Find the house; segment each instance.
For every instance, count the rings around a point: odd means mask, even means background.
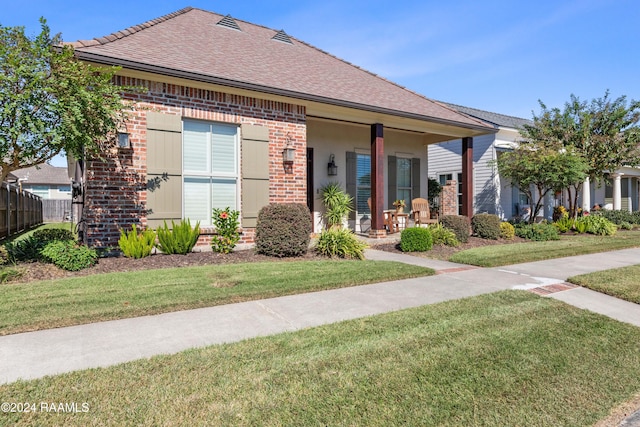
[[[60,199],[71,200],[71,182],[68,176],[66,167],[56,167],[46,163],[39,165],[17,170],[12,173],[18,180],[22,189],[30,192],[39,196],[44,200],[51,199]]]
[[[59,222],[71,220],[72,198],[72,189],[67,167],[56,167],[46,163],[39,165],[20,169],[13,172],[19,187],[23,190],[38,196],[42,199],[41,206],[41,220],[45,222]]]
[[[525,195],[507,179],[500,177],[494,162],[501,153],[513,149],[521,137],[519,130],[526,124],[533,124],[530,120],[452,104],[446,104],[462,113],[483,120],[496,128],[496,133],[483,135],[474,139],[473,196],[473,213],[489,213],[497,215],[504,220],[523,214],[523,207],[529,206],[530,202]],[[588,179],[583,185],[583,190],[579,197],[579,205],[588,212],[594,204],[610,205],[612,209],[638,210],[640,186],[640,168],[622,168],[611,175],[606,182],[599,185],[590,185]],[[428,175],[442,184],[448,180],[461,180],[462,140],[455,140],[428,146]],[[558,194],[547,194],[541,216],[551,220],[553,213],[553,207],[561,205],[568,206],[569,202],[565,191]],[[461,199],[461,187],[457,191]]]
[[[331,181],[341,182],[356,200],[356,211],[350,225],[359,232],[362,218],[370,218],[370,236],[384,235],[383,212],[397,198],[409,199],[427,194],[427,148],[430,144],[462,138],[470,157],[474,137],[495,132],[494,128],[482,121],[413,92],[279,31],[199,9],[190,7],[104,37],[73,43],[77,56],[85,62],[120,67],[115,84],[143,87],[147,92],[128,92],[125,97],[137,106],[119,137],[120,147],[112,151],[106,161],[88,160],[80,175],[84,185],[82,215],[87,224],[86,239],[91,246],[116,246],[120,229],[135,223],[148,227],[183,218],[200,221],[202,232],[200,244],[206,244],[212,233],[211,208],[228,206],[240,211],[244,242],[252,242],[259,208],[271,202],[307,203],[314,217],[314,231],[320,231],[322,210],[317,189]],[[471,177],[471,164],[461,170],[466,179]],[[367,199],[371,196],[373,215],[368,210]]]
[[[493,163],[500,153],[515,147],[521,137],[519,131],[524,124],[533,124],[530,120],[452,104],[446,104],[458,111],[486,122],[495,128],[496,132],[474,138],[473,166],[473,207],[472,214],[482,212],[495,214],[503,219],[507,219],[518,214],[521,207],[529,204],[528,198],[507,180],[499,176],[497,166]],[[462,141],[458,139],[428,146],[428,175],[443,184],[448,180],[461,181]],[[462,190],[459,185],[458,194],[461,199]],[[458,206],[457,212],[461,213]]]

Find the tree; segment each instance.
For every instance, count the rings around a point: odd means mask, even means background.
[[[525,125],[521,132],[525,140],[534,144],[559,150],[569,150],[581,156],[587,163],[586,175],[594,183],[603,181],[607,173],[611,173],[623,166],[640,166],[640,102],[631,100],[628,104],[625,95],[611,100],[608,90],[602,98],[595,99],[588,103],[572,94],[562,111],[558,108],[548,109],[540,100],[541,114],[534,116],[532,125]],[[577,182],[569,187],[571,215],[575,216],[577,212],[577,197],[583,182]]]
[[[26,37],[23,27],[0,27],[0,177],[2,182],[11,171],[45,162],[64,151],[76,158],[97,155],[114,146],[117,127],[126,117],[127,106],[122,100],[120,94],[121,89],[111,83],[117,68],[100,68],[78,61],[71,46],[62,44],[60,35],[51,36],[45,18],[40,18],[41,32],[34,38]]]
[[[587,164],[580,156],[570,152],[523,142],[512,151],[503,153],[497,158],[497,164],[500,175],[507,178],[525,194],[534,205],[529,218],[529,222],[533,223],[543,205],[544,197],[550,192],[565,188],[575,183],[585,181]],[[538,198],[534,193],[535,188]]]

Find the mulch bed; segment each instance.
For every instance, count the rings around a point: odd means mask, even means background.
[[[135,271],[150,269],[173,268],[207,265],[226,264],[252,262],[272,262],[280,259],[258,254],[252,249],[223,254],[210,252],[195,252],[185,255],[172,255],[156,254],[140,259],[133,259],[120,256],[101,258],[96,266],[76,272],[69,272],[61,269],[51,264],[41,263],[24,263],[17,266],[23,273],[20,278],[13,281],[22,283],[40,280],[56,279],[67,277],[79,277],[101,273]],[[487,240],[474,237],[470,237],[469,241],[455,248],[441,245],[434,246],[432,250],[427,252],[413,254],[435,259],[447,260],[450,256],[459,251],[481,246],[516,243],[524,240],[517,237],[513,240]],[[374,249],[400,253],[399,244],[395,243],[370,243],[370,247]],[[318,260],[327,258],[316,255],[313,251],[309,251],[305,256],[281,259],[282,261],[301,260]]]
[[[326,259],[318,256],[312,251],[308,252],[305,256],[280,259],[258,254],[253,249],[236,251],[228,254],[223,254],[211,252],[193,252],[186,255],[174,255],[156,254],[140,259],[132,259],[121,256],[100,258],[98,264],[90,268],[75,272],[65,271],[51,264],[41,263],[22,263],[16,267],[24,272],[20,278],[14,281],[19,283],[68,277],[78,277],[102,273],[135,271],[151,269],[172,268],[209,265],[269,261],[280,260],[284,261]]]

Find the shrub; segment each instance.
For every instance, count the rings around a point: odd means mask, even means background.
[[[458,241],[454,232],[442,226],[443,225],[439,223],[433,225],[428,228],[431,234],[434,245],[443,245],[455,247],[459,246],[460,242]]]
[[[403,252],[422,252],[431,250],[433,245],[433,239],[428,228],[412,227],[411,228],[407,228],[401,232],[400,241],[400,247]]]
[[[551,224],[545,223],[536,223],[532,224],[521,224],[515,227],[515,234],[520,237],[531,240],[538,241],[558,240],[559,238],[557,228]]]
[[[552,214],[553,221],[557,221],[564,218],[568,218],[568,212],[566,208],[561,205],[559,206],[554,207],[553,212],[553,216]]]
[[[278,204],[273,203],[264,207],[259,211],[256,229],[255,244],[257,252],[268,256],[283,257],[298,256],[307,252],[309,245],[311,229],[310,212],[305,204],[291,203]]]
[[[181,220],[177,226],[172,219],[172,226],[171,231],[168,227],[165,220],[163,227],[158,227],[156,232],[158,239],[158,244],[156,245],[164,254],[182,254],[184,255],[191,252],[197,241],[200,232],[199,223],[197,221],[195,228],[191,228],[190,220]]]
[[[566,217],[561,217],[560,219],[553,223],[560,233],[565,233],[572,229],[574,226],[574,220],[565,216]]]
[[[592,215],[597,216],[601,216],[607,219],[617,225],[619,225],[623,222],[627,222],[633,224],[640,224],[640,212],[633,212],[618,210],[600,210],[592,212]]]
[[[446,228],[452,230],[455,234],[458,241],[464,243],[468,242],[470,234],[470,223],[469,218],[465,216],[455,215],[444,215],[440,220],[441,224]]]
[[[514,238],[515,234],[515,228],[511,223],[507,222],[501,222],[500,227],[500,236],[501,238],[510,240]]]
[[[575,221],[574,224],[575,231],[581,234],[584,233],[586,233],[587,227],[587,223],[582,221]]]
[[[45,260],[52,263],[58,267],[68,271],[76,271],[93,266],[97,261],[98,257],[96,251],[85,246],[80,246],[69,240],[61,241],[56,240],[47,244],[42,250],[42,255]]]
[[[216,234],[212,239],[211,245],[213,251],[221,253],[230,253],[235,247],[240,238],[238,216],[239,218],[239,212],[228,207],[224,209],[213,209],[212,220],[216,230]]]
[[[365,243],[358,240],[354,233],[347,229],[331,228],[322,232],[319,237],[315,249],[319,254],[330,257],[338,257],[348,259],[364,259],[364,250],[367,246]]]
[[[141,231],[139,234],[134,223],[131,231],[127,232],[121,229],[121,236],[118,243],[125,257],[128,257],[136,259],[142,258],[150,255],[155,243],[155,233],[152,229]]]
[[[500,226],[501,221],[497,215],[481,213],[473,216],[471,222],[473,233],[479,237],[485,239],[497,240],[500,236],[501,231]]]
[[[576,227],[578,223],[585,224],[585,230],[587,233],[606,236],[613,235],[617,232],[617,227],[615,224],[604,217],[599,215],[586,215],[588,216],[579,217],[576,221]]]
[[[9,261],[14,262],[33,262],[41,259],[41,251],[48,242],[37,239],[32,235],[20,240],[6,243],[5,247],[7,251]]]
[[[33,232],[33,237],[44,242],[59,241],[75,241],[75,236],[70,230],[58,228],[52,228],[48,229],[40,229]]]
[[[625,221],[621,221],[619,225],[619,228],[626,230],[632,230],[634,226],[630,223]]]

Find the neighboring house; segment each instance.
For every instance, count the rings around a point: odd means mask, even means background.
[[[494,163],[500,153],[514,148],[521,137],[518,129],[525,124],[532,124],[531,120],[489,112],[481,110],[452,104],[447,104],[452,108],[470,116],[480,119],[494,126],[497,132],[474,138],[473,157],[473,213],[485,212],[498,215],[503,219],[507,219],[518,214],[522,207],[529,204],[527,197],[507,180],[500,178],[497,167]],[[428,175],[443,184],[447,180],[455,180],[460,182],[461,171],[462,145],[461,140],[456,140],[428,146]]]
[[[356,199],[356,211],[350,223],[356,231],[369,231],[372,236],[384,235],[383,212],[397,198],[427,197],[427,145],[463,137],[471,154],[472,138],[496,131],[493,127],[364,70],[278,31],[199,9],[187,8],[104,37],[72,43],[80,60],[121,67],[115,83],[145,87],[146,93],[128,93],[127,97],[138,105],[120,136],[121,147],[113,151],[107,161],[89,160],[79,177],[84,186],[84,213],[88,244],[95,246],[116,246],[120,228],[129,228],[134,223],[153,228],[167,221],[188,218],[202,222],[201,245],[212,233],[211,209],[229,207],[240,211],[244,243],[253,241],[258,210],[270,202],[307,203],[314,217],[314,231],[320,232],[322,209],[317,189],[331,181],[341,182]],[[374,214],[369,213],[367,199],[371,197]]]
[[[17,170],[13,172],[23,190],[28,191],[39,196],[44,200],[51,199],[71,199],[71,182],[68,176],[67,167],[55,167],[45,163],[40,165]]]
[[[42,201],[42,211],[41,220],[45,222],[56,222],[67,221],[71,219],[72,200],[71,181],[68,175],[68,171],[67,167],[55,167],[46,163],[35,166],[17,170],[13,172],[21,189],[41,197]]]
[[[473,213],[485,212],[497,215],[505,220],[521,214],[530,203],[526,195],[508,180],[500,177],[495,162],[500,153],[513,149],[521,137],[519,130],[526,124],[533,124],[531,120],[450,104],[446,104],[460,112],[492,124],[496,129],[497,133],[484,135],[474,139],[473,176]],[[589,193],[589,197],[579,196],[579,206],[588,211],[594,204],[607,205],[614,209],[638,210],[640,169],[634,168],[621,168],[604,183],[597,185],[584,184],[583,192]],[[428,175],[443,184],[447,180],[460,180],[461,171],[462,145],[461,140],[456,140],[428,146]],[[569,206],[566,191],[559,194],[549,194],[544,201],[544,207],[540,215],[551,220],[554,207],[560,205]]]

